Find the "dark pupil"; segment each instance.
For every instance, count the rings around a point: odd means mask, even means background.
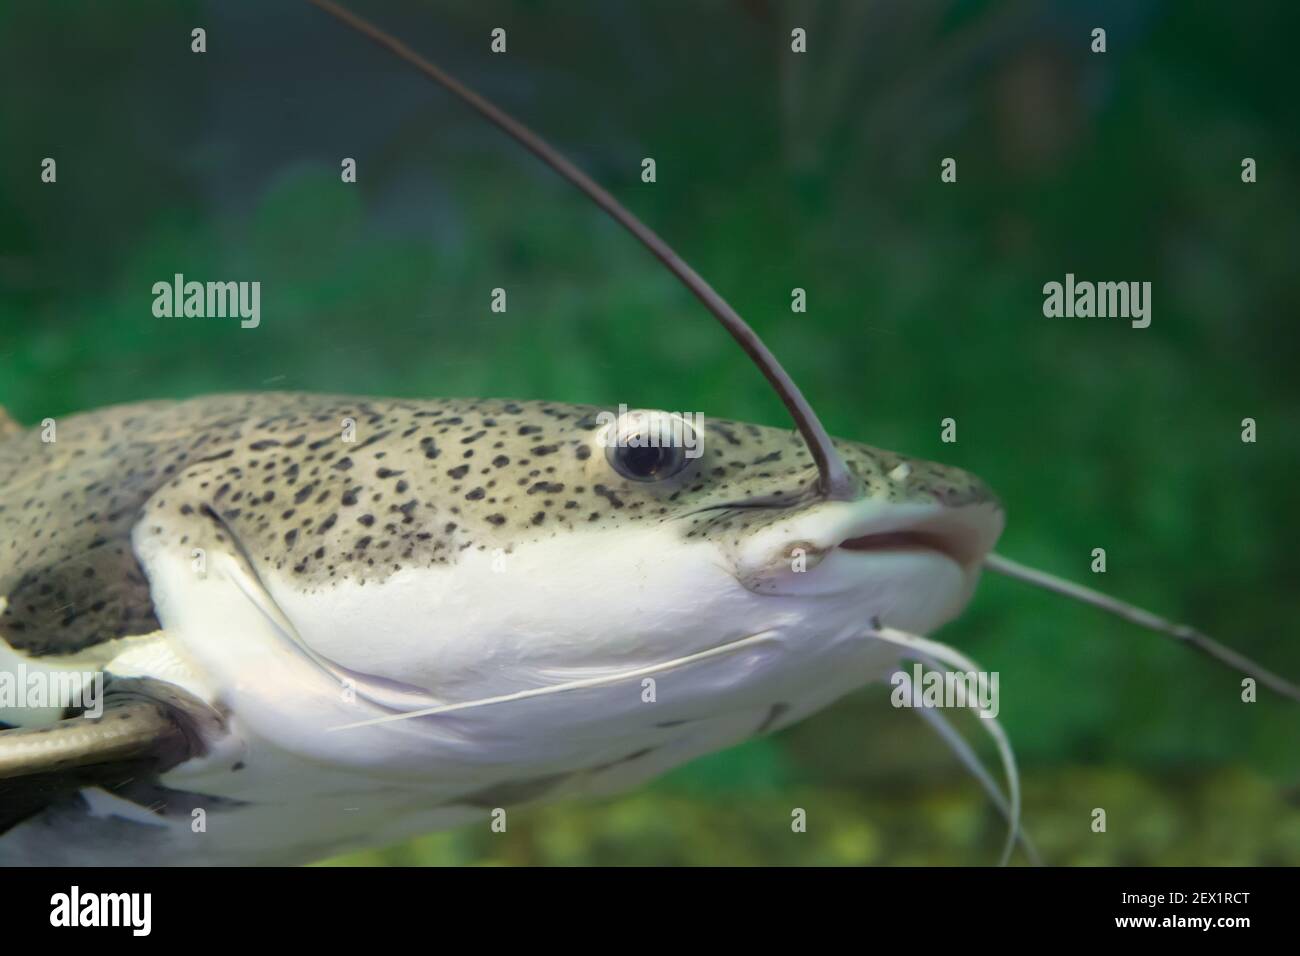
[[[643,477],[648,477],[656,473],[663,464],[665,457],[665,449],[653,447],[625,448],[624,463],[627,470],[632,474]]]

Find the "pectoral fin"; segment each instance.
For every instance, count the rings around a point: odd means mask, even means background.
[[[157,775],[205,752],[204,740],[222,732],[223,720],[214,710],[176,686],[158,681],[115,678],[106,684],[101,717],[74,715],[41,727],[0,730],[0,834],[58,797],[90,786],[111,791],[137,778]]]

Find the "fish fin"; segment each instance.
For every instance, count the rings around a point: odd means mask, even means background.
[[[106,682],[101,716],[93,717],[78,713],[44,726],[0,730],[0,835],[62,797],[91,786],[111,792],[141,777],[153,777],[207,751],[204,740],[224,730],[224,721],[216,712],[175,685],[156,680],[113,678]]]

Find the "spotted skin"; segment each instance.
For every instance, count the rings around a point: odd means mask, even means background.
[[[466,549],[510,549],[530,541],[634,522],[672,522],[684,536],[740,541],[747,534],[815,500],[817,473],[802,439],[792,431],[706,418],[700,455],[672,478],[653,482],[628,481],[611,467],[598,437],[602,407],[486,399],[404,400],[289,393],[246,393],[112,407],[60,420],[52,443],[37,428],[0,437],[0,595],[8,599],[0,620],[0,635],[18,650],[37,655],[70,654],[119,637],[151,633],[159,628],[149,589],[130,542],[136,524],[179,549],[192,549],[196,527],[239,550],[257,569],[274,570],[308,593],[345,581],[376,582],[405,567],[452,566]],[[940,501],[954,506],[992,498],[985,485],[963,471],[848,442],[836,443],[868,495],[891,501]]]

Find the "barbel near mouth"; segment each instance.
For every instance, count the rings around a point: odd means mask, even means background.
[[[709,310],[757,366],[777,392],[806,442],[819,472],[819,490],[826,500],[853,501],[863,497],[864,488],[837,452],[830,437],[797,385],[754,331],[721,296],[656,233],[622,205],[612,195],[523,124],[383,30],[330,0],[307,1],[379,44],[442,86],[523,146],[577,188],[643,244]]]
[[[331,0],[307,0],[399,57],[462,100],[556,171],[644,244],[712,313],[760,369],[781,398],[809,448],[819,472],[818,490],[826,500],[850,502],[865,498],[865,489],[843,460],[820,421],[792,379],[751,328],[714,289],[671,249],[668,244],[594,181],[555,150],[536,133],[390,35]],[[1065,596],[1106,609],[1155,632],[1171,636],[1214,657],[1217,661],[1255,678],[1293,701],[1300,702],[1300,687],[1195,630],[1174,625],[1153,614],[1024,567],[990,552],[982,559],[986,568]]]
[[[691,654],[598,677],[583,678],[535,687],[496,696],[440,704],[325,728],[329,732],[356,729],[418,718],[430,717],[576,691],[603,687],[628,680],[672,670],[766,643],[781,643],[783,639],[778,631],[769,629],[719,644]]]

